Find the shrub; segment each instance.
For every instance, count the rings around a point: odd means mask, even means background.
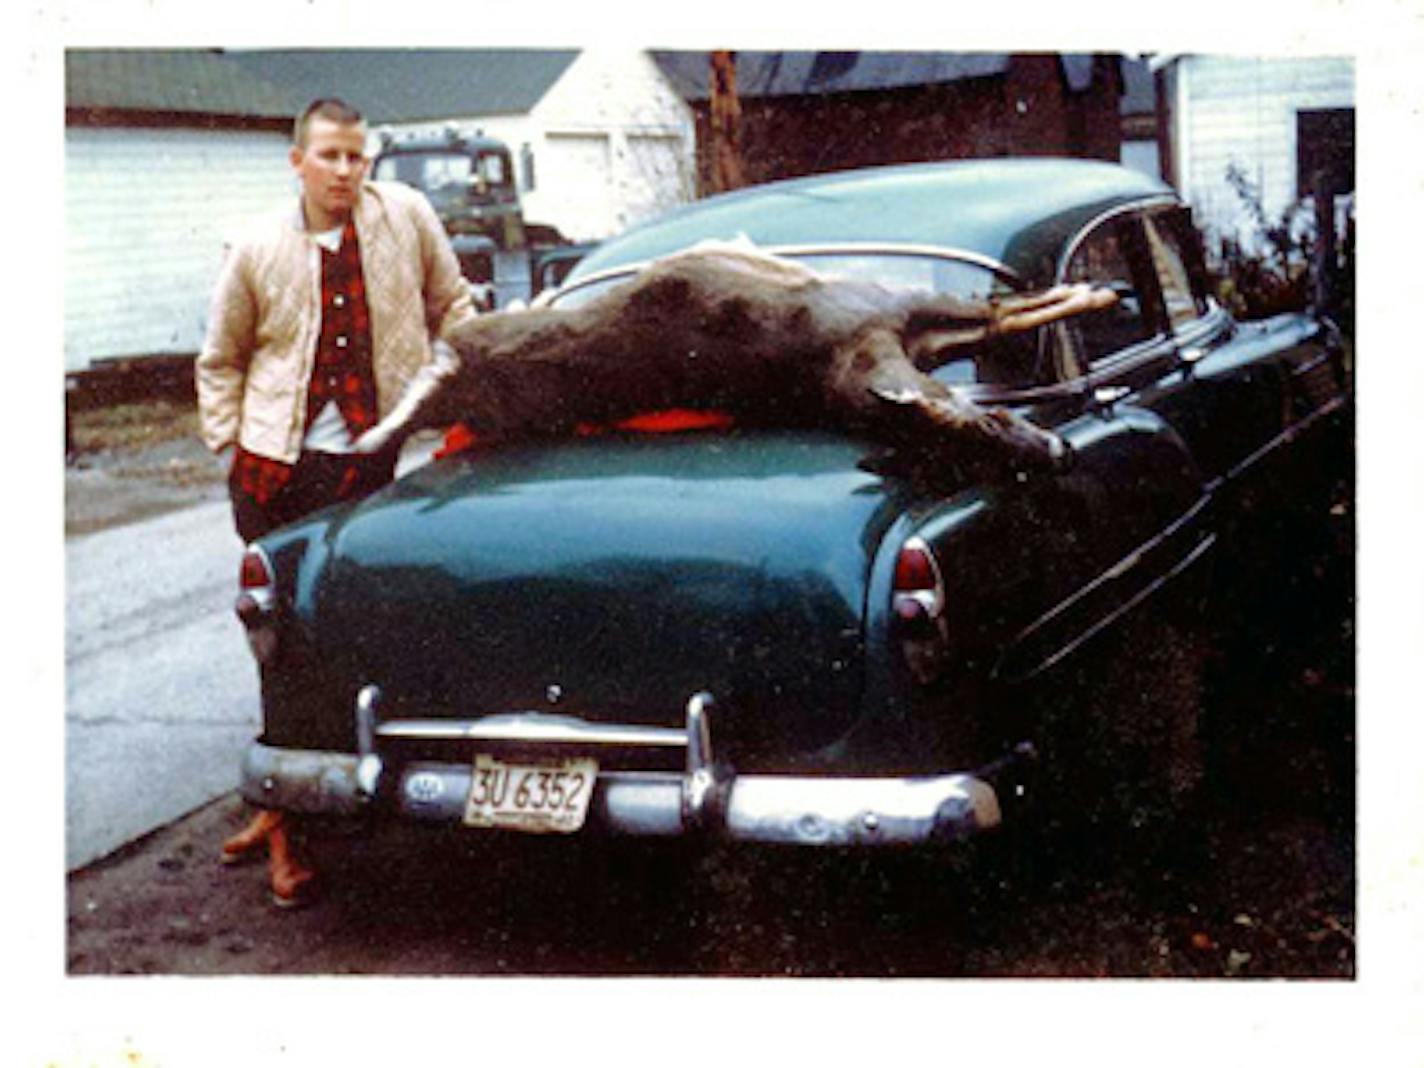
[[[1302,200],[1293,201],[1274,221],[1267,216],[1257,189],[1235,162],[1227,167],[1226,178],[1247,211],[1254,228],[1254,240],[1246,243],[1223,235],[1219,241],[1219,261],[1218,298],[1240,318],[1254,319],[1308,307],[1311,295],[1311,263],[1314,244],[1314,222]]]

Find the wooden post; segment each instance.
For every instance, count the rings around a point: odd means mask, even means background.
[[[741,154],[741,112],[736,83],[736,52],[712,51],[710,60],[711,185],[713,193],[738,189],[746,184]]]
[[[1172,147],[1172,118],[1171,111],[1172,101],[1169,95],[1166,69],[1162,68],[1154,72],[1154,104],[1159,174],[1164,183],[1180,189],[1175,171],[1175,160]]]
[[[1333,176],[1322,168],[1312,175],[1316,233],[1314,272],[1314,291],[1311,299],[1318,312],[1329,316],[1337,313],[1335,288],[1336,262],[1336,245]]]

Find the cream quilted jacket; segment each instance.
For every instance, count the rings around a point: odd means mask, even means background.
[[[211,305],[206,339],[195,365],[202,435],[214,452],[237,441],[249,452],[294,463],[303,439],[308,387],[321,325],[319,248],[303,226],[300,209],[266,221],[229,247]],[[440,223],[423,194],[397,183],[365,183],[354,212],[371,320],[373,363],[379,413],[384,417],[396,403],[412,377],[430,357],[431,342],[474,313],[469,292]]]

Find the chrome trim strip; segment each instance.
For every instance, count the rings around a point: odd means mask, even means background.
[[[1052,667],[1136,607],[1161,588],[1187,570],[1208,552],[1216,543],[1217,535],[1213,533],[1207,536],[1185,557],[1177,562],[1172,568],[1160,575],[1033,668],[1035,674]]]
[[[1187,329],[1180,332],[1174,331],[1169,335],[1179,348],[1213,342],[1226,333],[1231,321],[1225,311],[1212,300],[1212,305],[1206,314],[1196,317]]]
[[[1022,650],[1037,636],[1098,593],[1128,576],[1152,554],[1187,532],[1205,518],[1214,503],[1212,493],[1208,491],[1166,527],[1118,560],[1101,573],[1050,608],[1016,635],[994,669],[996,675],[1008,674],[1014,678],[1030,677],[1056,664],[1066,656],[1200,558],[1216,543],[1216,533],[1208,532],[1176,562],[1080,633],[1069,639],[1050,655],[1030,658],[1028,665],[1019,672],[1005,672],[1005,665],[1024,662]]]
[[[1344,407],[1348,400],[1344,396],[1334,398],[1272,438],[1234,466],[1228,472],[1206,484],[1201,498],[1169,525],[1120,559],[1091,581],[1080,587],[1018,633],[1010,644],[1010,650],[995,669],[997,674],[1016,657],[1015,651],[1092,596],[1128,575],[1148,557],[1203,518],[1223,488],[1273,452],[1303,435],[1315,424]],[[1031,663],[1022,676],[1032,675],[1051,667],[1200,559],[1216,542],[1217,534],[1209,531],[1180,560],[1050,655]]]
[[[1283,431],[1269,440],[1208,485],[1207,492],[1214,493],[1226,484],[1236,479],[1275,450],[1296,440],[1318,422],[1345,406],[1348,399],[1344,396],[1337,396],[1296,421]]]
[[[1086,238],[1095,229],[1116,216],[1146,210],[1179,208],[1184,206],[1179,198],[1172,194],[1163,193],[1146,196],[1105,210],[1087,221],[1067,244],[1057,263],[1055,271],[1055,281],[1060,284],[1064,283],[1067,268],[1073,256]]]
[[[1183,360],[1181,354],[1183,348],[1205,343],[1209,344],[1221,338],[1229,328],[1231,321],[1223,309],[1214,305],[1212,311],[1198,320],[1201,325],[1181,335],[1165,332],[1161,332],[1100,359],[1078,378],[1066,380],[1063,384],[1077,391],[1089,392],[1154,360],[1166,360],[1175,352],[1180,366],[1191,366],[1195,361]],[[1200,353],[1197,359],[1209,355],[1211,350]]]
[[[596,724],[569,716],[530,712],[497,714],[475,719],[403,719],[386,721],[375,728],[378,737],[414,740],[467,740],[514,743],[564,743],[581,745],[685,748],[688,742],[684,729],[618,724]]]
[[[1120,578],[1138,565],[1147,555],[1186,529],[1198,519],[1202,518],[1213,502],[1208,492],[1165,528],[1120,559],[1101,574],[1056,605],[1027,628],[1019,635],[1019,639],[1026,637],[1063,614],[1107,584]]]
[[[1168,359],[1176,347],[1169,334],[1159,333],[1154,336],[1102,359],[1088,369],[1084,374],[1069,382],[1086,393],[1094,389],[1153,361]]]
[[[1077,396],[1082,392],[1081,377],[1030,387],[1020,388],[1006,387],[983,384],[949,387],[961,392],[964,396],[977,402],[991,402],[1001,404],[1028,404]]]
[[[984,254],[951,246],[925,245],[909,243],[857,242],[836,242],[828,244],[808,244],[769,246],[762,250],[775,255],[791,257],[801,256],[858,254],[919,256],[963,262],[984,268],[1017,284],[1022,284],[1022,277],[1017,271],[1000,261]]]
[[[1322,351],[1313,358],[1309,359],[1293,368],[1290,377],[1295,378],[1303,377],[1322,365],[1327,365],[1333,363],[1333,358],[1330,352]]]

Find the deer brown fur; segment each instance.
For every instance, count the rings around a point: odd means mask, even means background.
[[[625,283],[574,309],[540,308],[488,315],[465,323],[448,338],[457,356],[438,358],[423,370],[395,410],[356,444],[367,453],[395,447],[417,429],[463,423],[482,438],[498,440],[568,432],[581,423],[610,424],[646,411],[679,408],[715,409],[758,420],[820,418],[905,446],[1011,468],[1053,468],[1067,451],[1061,440],[1007,410],[981,408],[920,371],[948,347],[973,344],[1111,303],[1112,294],[1079,286],[990,301],[973,301],[823,275],[795,262],[731,245],[697,248],[656,261]]]

